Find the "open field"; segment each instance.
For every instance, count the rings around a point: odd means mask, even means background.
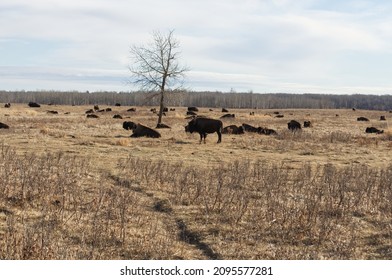
[[[137,107],[137,112],[127,112],[128,107],[111,107],[113,111],[98,113],[99,119],[88,119],[84,113],[93,106],[45,106],[30,109],[26,104],[12,104],[11,108],[0,108],[0,121],[9,125],[10,129],[0,131],[0,259],[392,259],[392,129],[389,124],[392,114],[384,111],[346,110],[312,110],[302,109],[268,110],[232,109],[237,118],[223,120],[224,126],[245,123],[275,129],[279,135],[271,136],[248,133],[244,135],[223,135],[222,144],[216,144],[217,134],[208,135],[206,144],[199,144],[199,135],[184,133],[186,108],[177,108],[162,119],[171,129],[159,129],[162,139],[130,138],[131,131],[122,129],[122,121],[129,120],[155,128],[157,116],[150,112],[150,107]],[[288,131],[286,123],[292,119],[300,121],[310,120],[314,126],[295,133]],[[223,113],[218,109],[201,108],[199,114],[219,118]],[[367,126],[374,126],[386,132],[380,135],[364,133]],[[357,117],[368,117],[371,122],[357,122]],[[284,118],[276,118],[273,111],[278,111]],[[124,119],[113,119],[114,114],[121,114]],[[57,110],[58,114],[48,114],[47,110]],[[380,115],[386,115],[386,121],[380,121]]]

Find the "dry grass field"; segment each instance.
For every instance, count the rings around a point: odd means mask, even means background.
[[[8,124],[10,129],[0,129],[0,259],[392,259],[392,129],[389,124],[392,114],[380,111],[346,110],[278,110],[284,118],[276,118],[273,110],[254,110],[255,116],[248,115],[251,110],[229,110],[237,117],[223,120],[224,126],[243,123],[275,129],[278,134],[271,136],[249,133],[242,135],[223,135],[222,143],[216,144],[217,134],[208,135],[206,144],[199,144],[199,134],[186,134],[184,130],[186,108],[178,108],[164,117],[163,122],[172,128],[159,130],[162,135],[159,139],[129,137],[132,132],[122,129],[123,120],[138,122],[154,128],[158,117],[146,107],[138,107],[136,112],[127,112],[128,107],[111,107],[113,111],[98,113],[98,119],[87,119],[85,112],[93,106],[45,106],[30,109],[26,104],[12,104],[11,108],[0,108],[0,122]],[[309,119],[314,126],[294,133],[287,130],[287,122],[293,119],[302,122]],[[217,118],[224,114],[218,109],[200,108],[199,114]],[[366,126],[373,126],[385,130],[384,134],[365,134]],[[368,117],[369,122],[358,122],[357,117]],[[120,114],[124,119],[113,119],[114,114]],[[59,114],[48,114],[47,110],[56,110]],[[386,115],[386,121],[380,121],[380,115]]]

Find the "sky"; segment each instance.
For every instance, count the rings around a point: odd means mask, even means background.
[[[138,90],[130,81],[129,67],[132,63],[129,50],[132,45],[139,45],[149,43],[155,30],[164,34],[174,29],[174,36],[180,43],[181,56],[178,61],[189,68],[184,85],[190,91],[206,91],[270,93],[385,94],[392,94],[392,1],[374,0],[258,0],[188,0],[142,0],[0,0],[0,90],[117,91]]]

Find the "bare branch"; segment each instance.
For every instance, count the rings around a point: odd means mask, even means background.
[[[130,47],[131,60],[131,64],[129,67],[131,74],[131,82],[139,86],[144,90],[159,90],[161,96],[160,105],[160,110],[158,124],[161,120],[165,92],[173,89],[173,87],[182,86],[184,82],[185,74],[189,69],[179,64],[179,59],[180,55],[179,48],[179,41],[174,38],[174,31],[172,30],[167,33],[169,34],[164,35],[157,31],[152,33],[153,40],[147,46],[138,46],[134,45]]]

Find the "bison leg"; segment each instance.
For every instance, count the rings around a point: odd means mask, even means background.
[[[204,144],[206,144],[206,141],[207,133],[205,133],[203,134],[204,140]]]
[[[203,138],[203,134],[202,133],[198,133],[200,134],[200,139],[199,144],[201,144]]]
[[[217,131],[218,137],[218,142],[216,143],[221,143],[221,132],[219,131]]]

